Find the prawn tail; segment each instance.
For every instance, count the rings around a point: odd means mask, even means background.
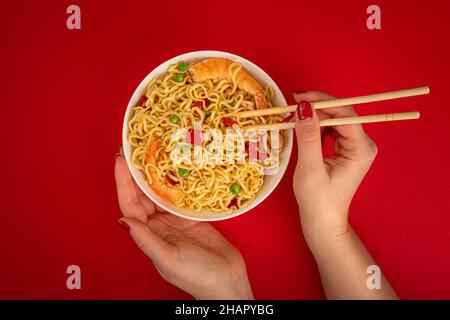
[[[165,199],[170,201],[173,203],[180,203],[183,201],[184,197],[184,193],[180,190],[172,186],[168,185],[168,181],[155,180],[151,185],[152,189],[160,196]]]

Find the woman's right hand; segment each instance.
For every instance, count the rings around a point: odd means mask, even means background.
[[[333,99],[333,97],[323,93],[313,91],[294,95],[295,100],[299,103],[296,119],[296,131],[298,146],[298,160],[295,172],[293,185],[296,198],[299,206],[303,231],[307,241],[311,242],[326,237],[330,238],[345,233],[348,229],[348,210],[353,196],[376,156],[377,148],[375,144],[367,135],[360,124],[329,127],[330,133],[334,140],[334,156],[324,159],[322,155],[321,130],[319,123],[319,119],[357,116],[356,112],[351,106],[347,106],[316,110],[310,107],[310,102]]]
[[[304,236],[315,258],[327,298],[332,299],[398,299],[397,295],[383,273],[379,274],[380,283],[376,289],[369,285],[368,270],[370,266],[377,266],[375,261],[348,224],[348,212],[351,201],[359,185],[372,164],[377,152],[376,144],[367,136],[360,124],[327,127],[334,141],[334,155],[324,159],[322,152],[321,129],[319,125],[319,119],[357,116],[355,110],[350,106],[314,110],[308,102],[328,100],[334,97],[318,92],[307,92],[293,95],[299,105],[296,118],[296,131],[298,146],[298,160],[293,182],[294,190],[299,207]]]

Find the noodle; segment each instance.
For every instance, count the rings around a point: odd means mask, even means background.
[[[187,161],[175,164],[170,153],[181,148],[178,140],[172,138],[179,128],[194,129],[194,122],[202,122],[202,130],[217,129],[224,133],[226,129],[238,129],[244,126],[271,123],[278,123],[283,120],[282,115],[276,115],[247,118],[229,118],[233,123],[227,126],[223,121],[221,116],[226,113],[246,111],[255,109],[254,97],[238,88],[236,77],[241,67],[238,63],[234,63],[229,66],[232,75],[231,82],[226,80],[195,82],[187,70],[180,71],[177,64],[170,67],[164,76],[152,79],[146,89],[145,96],[147,100],[141,105],[134,107],[132,116],[128,124],[128,140],[132,149],[131,161],[133,165],[145,175],[152,188],[155,183],[165,183],[165,187],[181,192],[183,196],[176,200],[176,204],[184,208],[197,211],[204,209],[222,213],[229,213],[237,209],[246,207],[253,201],[264,183],[263,168],[278,166],[278,160],[271,157],[274,150],[270,147],[271,136],[267,135],[265,143],[268,159],[249,162],[249,155],[238,148],[231,152],[232,162],[226,161],[225,155],[218,155],[219,163]],[[192,146],[194,155],[198,146],[205,158],[212,153],[207,148],[214,142],[207,142]],[[268,86],[264,90],[268,108],[273,106],[274,89]],[[158,142],[158,149],[154,155],[155,163],[148,162],[148,153],[154,140]],[[280,144],[280,151],[282,147],[282,136],[278,133]],[[248,143],[253,139],[247,137],[244,142]],[[195,103],[201,107],[192,107]],[[244,158],[243,163],[238,160]],[[227,144],[226,148],[233,147]]]

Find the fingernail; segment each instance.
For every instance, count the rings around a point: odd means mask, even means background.
[[[117,219],[117,222],[118,226],[124,230],[124,231],[128,232],[130,230],[130,226],[124,221],[119,219],[118,221]]]
[[[304,120],[308,120],[312,118],[312,108],[310,103],[305,101],[302,101],[298,104],[297,109],[297,114],[299,119],[303,121]]]
[[[115,155],[115,159],[117,159],[117,157],[122,156],[124,156],[123,152],[123,148],[122,144],[119,148],[119,153],[118,151]]]

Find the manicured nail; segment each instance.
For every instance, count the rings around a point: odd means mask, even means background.
[[[121,145],[119,148],[119,153],[118,151],[115,155],[115,159],[116,159],[120,156],[124,156],[123,150],[123,146]]]
[[[312,118],[312,108],[309,102],[303,101],[302,101],[298,104],[297,109],[297,114],[300,120],[308,120]]]
[[[117,222],[118,226],[124,230],[124,231],[128,232],[130,230],[130,226],[124,221],[119,219],[118,221],[117,219]]]

